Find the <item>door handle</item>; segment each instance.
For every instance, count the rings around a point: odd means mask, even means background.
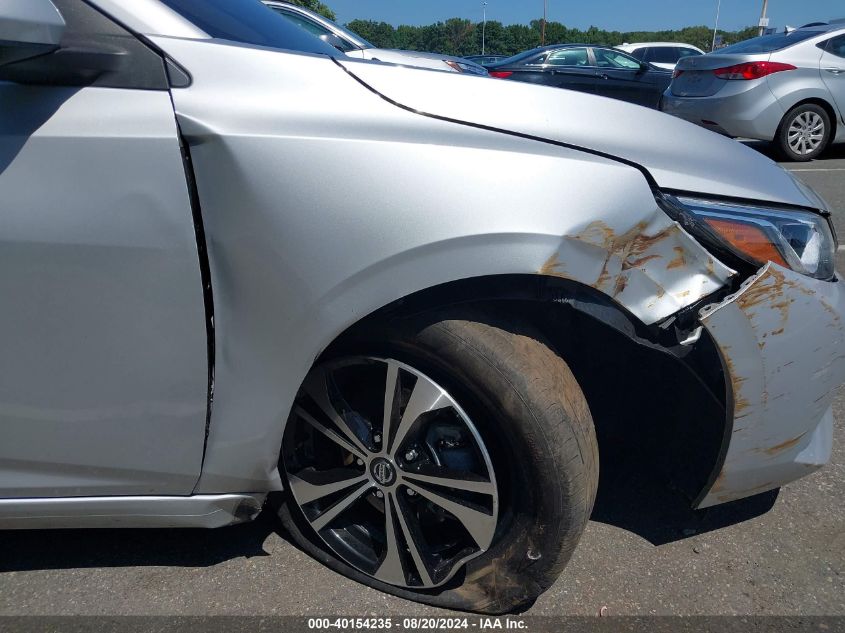
[[[827,72],[837,75],[845,73],[845,69],[839,68],[832,67],[823,69]]]

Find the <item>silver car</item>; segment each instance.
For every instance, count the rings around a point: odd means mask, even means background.
[[[747,40],[707,55],[682,59],[677,65],[672,83],[661,101],[664,111],[728,136],[774,141],[786,158],[795,161],[806,161],[816,158],[832,143],[845,142],[845,21],[834,21]]]
[[[291,3],[271,0],[261,0],[269,7],[291,21],[347,55],[361,59],[369,59],[402,65],[446,71],[485,75],[489,74],[484,67],[470,60],[437,53],[378,48],[359,35],[308,9]]]
[[[705,508],[778,488],[821,467],[831,457],[833,392],[845,380],[845,288],[832,267],[836,247],[826,203],[771,161],[738,144],[661,113],[590,95],[351,59],[252,0],[5,0],[0,6],[0,349],[0,528],[219,527],[254,519],[268,501],[296,542],[325,565],[372,587],[443,607],[498,613],[525,606],[553,583],[572,554],[591,512],[599,478],[599,454],[621,437],[626,450],[652,456],[694,508]]]

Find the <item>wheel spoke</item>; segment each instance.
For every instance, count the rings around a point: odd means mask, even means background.
[[[453,473],[448,473],[442,476],[427,474],[420,474],[413,472],[404,472],[402,477],[406,480],[433,484],[458,490],[491,495],[495,493],[495,487],[491,481],[467,479],[458,477]]]
[[[367,480],[366,475],[360,475],[350,478],[334,482],[322,484],[313,484],[292,474],[288,474],[288,479],[297,502],[301,505],[309,503],[325,497],[355,485],[359,485]]]
[[[406,542],[411,555],[424,586],[430,586],[434,585],[429,572],[407,523],[405,515],[402,508],[402,505],[397,498],[397,517]]]
[[[419,417],[424,413],[451,406],[450,398],[443,390],[433,383],[423,378],[419,378],[415,385],[392,442],[390,449],[391,454],[395,454],[401,445],[410,429]]]
[[[451,513],[466,529],[481,549],[486,550],[492,541],[496,520],[495,516],[486,514],[462,504],[455,502],[429,490],[416,485],[405,479],[404,483],[410,488],[430,501]]]
[[[381,563],[375,573],[375,577],[384,582],[392,584],[404,584],[406,580],[401,558],[399,543],[396,532],[394,516],[394,507],[395,501],[392,493],[388,493],[385,499],[385,520],[386,542],[386,551]]]
[[[385,387],[384,406],[382,433],[382,446],[387,448],[391,437],[394,402],[398,385],[398,376],[399,368],[396,363],[388,361]]]
[[[369,452],[367,449],[335,409],[330,400],[327,387],[327,383],[328,375],[323,371],[316,371],[310,374],[303,385],[305,390],[320,408],[343,434],[365,455]]]
[[[396,360],[361,356],[339,359],[313,368],[303,384],[284,438],[286,484],[290,493],[289,503],[297,505],[327,551],[371,577],[391,586],[429,589],[444,584],[466,563],[489,549],[497,523],[499,502],[492,462],[481,437],[469,417],[447,391],[413,367]],[[466,465],[447,467],[446,449],[456,437],[456,431],[468,448]],[[386,460],[396,471],[392,475],[380,466]],[[436,553],[428,549],[437,543]],[[797,134],[806,139],[806,131]]]
[[[364,493],[370,489],[370,486],[360,486],[352,491],[330,508],[323,512],[321,515],[311,522],[313,528],[318,532],[328,525],[328,524],[362,497]]]
[[[362,458],[367,454],[363,452],[358,448],[347,441],[336,432],[318,421],[300,406],[295,407],[295,413],[310,425],[329,439],[343,448],[347,451]]]

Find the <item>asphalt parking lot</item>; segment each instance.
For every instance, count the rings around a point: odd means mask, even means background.
[[[713,615],[718,614],[845,615],[845,389],[836,398],[836,440],[832,463],[820,472],[768,495],[695,514],[670,490],[656,496],[649,476],[630,476],[624,455],[612,473],[604,473],[596,510],[572,562],[556,584],[528,611],[527,615],[597,615],[605,606],[609,615]],[[213,531],[183,530],[124,530],[0,532],[0,615],[42,614],[47,615],[334,615],[373,616],[432,614],[441,612],[376,592],[333,573],[295,548],[267,511],[255,523]],[[834,220],[841,239],[845,238],[845,147],[813,163],[787,165],[838,209]],[[845,250],[838,254],[839,270],[845,270]],[[768,154],[768,146],[753,144],[753,148]]]

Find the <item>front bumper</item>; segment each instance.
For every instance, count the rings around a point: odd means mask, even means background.
[[[772,490],[817,470],[830,459],[833,423],[832,404],[835,390],[845,379],[845,283],[815,280],[771,263],[720,304],[706,307],[701,311],[701,322],[719,347],[731,394],[729,419],[717,467],[694,505],[703,508]]]

